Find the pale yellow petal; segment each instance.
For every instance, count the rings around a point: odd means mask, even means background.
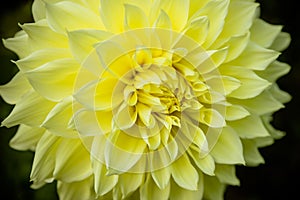
[[[42,137],[39,142],[36,148],[36,153],[35,153],[31,171],[30,178],[33,182],[33,185],[30,187],[36,188],[41,186],[41,182],[44,183],[53,180],[53,174],[55,163],[55,159],[57,149],[61,141],[62,140],[58,137],[48,132],[46,132]]]
[[[257,137],[265,137],[270,135],[264,126],[260,117],[254,114],[251,115],[242,119],[230,122],[228,122],[228,125],[232,127],[241,138],[249,138],[249,139]]]
[[[24,125],[20,125],[17,132],[16,133],[9,143],[10,147],[14,148],[15,149],[25,151],[25,150],[29,150],[34,151],[36,148],[37,144],[45,131],[46,130],[42,128],[32,127]]]
[[[253,43],[249,43],[248,45],[240,56],[234,60],[230,62],[230,64],[236,66],[240,66],[253,70],[265,70],[271,62],[275,61],[279,55],[280,53],[277,52],[272,50],[266,49],[258,45]]]
[[[143,200],[152,200],[156,199],[163,200],[167,200],[169,199],[170,189],[170,185],[169,183],[162,189],[159,188],[155,183],[151,177],[152,176],[148,176],[146,180],[140,189],[140,199]]]
[[[282,30],[282,26],[276,25],[272,25],[261,19],[256,19],[253,24],[250,30],[251,32],[251,40],[265,48],[269,48]]]
[[[65,59],[61,59],[50,62],[43,65],[37,68],[26,72],[26,75],[34,89],[44,97],[52,101],[59,101],[68,96],[72,95],[73,91],[73,86],[79,65],[76,61],[72,59],[67,58]],[[48,78],[50,77],[56,77],[54,78]]]
[[[28,41],[32,50],[35,50],[47,48],[67,48],[68,44],[67,37],[51,30],[46,20],[44,20],[34,23],[28,23],[21,26],[21,27],[28,35]]]
[[[269,65],[266,69],[262,71],[258,71],[257,74],[262,77],[271,82],[274,82],[279,78],[287,74],[291,69],[290,65],[287,64],[279,61],[275,61]]]
[[[72,2],[66,1],[61,1],[63,2],[58,2],[53,4],[49,3],[46,3],[46,17],[50,27],[56,31],[60,33],[65,34],[67,30],[70,31],[87,28],[99,29],[103,29],[104,27],[100,18],[100,16],[95,14],[95,13],[88,9],[78,4]],[[80,15],[77,14],[80,13]]]
[[[184,188],[180,187],[180,185],[175,184],[177,183],[172,182],[171,187],[170,196],[170,200],[174,200],[191,199],[202,199],[203,197],[204,187],[206,186],[203,181],[203,174],[201,173],[198,174],[199,177],[198,186],[196,190],[188,190]],[[192,175],[191,177],[188,178],[192,178]]]
[[[118,183],[116,187],[119,187],[122,194],[122,195],[123,200],[126,196],[127,197],[140,187],[142,183],[144,178],[144,174],[142,173],[125,173],[120,175],[119,176]]]
[[[282,51],[286,49],[289,45],[291,41],[291,36],[290,34],[285,32],[281,32],[274,41],[270,47],[270,49],[273,49],[277,51]]]
[[[58,195],[60,199],[69,200],[92,200],[96,199],[95,192],[94,194],[93,187],[93,178],[92,176],[88,178],[78,182],[67,183],[59,181],[58,181],[57,185],[57,189]]]
[[[243,106],[237,105],[230,105],[226,107],[226,114],[225,119],[229,121],[233,121],[236,120],[241,119],[250,115],[249,111],[244,108]]]
[[[242,141],[244,149],[244,153],[243,151],[244,156],[247,166],[257,166],[264,163],[264,160],[258,149],[258,147],[255,140],[243,139]]]
[[[236,176],[235,165],[223,165],[218,164],[217,166],[216,164],[215,174],[216,176],[222,184],[223,183],[233,185],[238,185],[240,184],[239,180]]]
[[[104,40],[110,37],[111,33],[103,31],[91,29],[79,29],[81,30],[77,30],[68,32],[68,37],[71,51],[74,57],[81,63],[90,53],[94,48],[95,44]]]
[[[239,99],[243,99],[252,98],[258,95],[262,92],[268,87],[269,87],[271,83],[270,84],[267,80],[263,79],[256,74],[251,70],[241,67],[231,66],[225,65],[220,69],[221,73],[231,76],[237,79],[241,82],[241,86],[228,95],[230,97],[234,97]]]
[[[204,176],[204,183],[205,187],[204,192],[204,196],[203,194],[204,199],[219,200],[223,200],[224,198],[224,194],[226,187],[226,185],[222,184],[216,177],[208,176]]]
[[[12,104],[16,104],[24,94],[25,94],[31,89],[30,85],[28,81],[24,76],[23,74],[19,72],[6,84],[0,86],[0,94],[1,96],[7,103]]]
[[[147,17],[143,10],[136,6],[129,4],[125,4],[125,23],[124,25],[126,29],[130,29],[141,28],[149,27],[149,22]]]
[[[2,40],[4,46],[8,49],[16,53],[19,58],[23,58],[29,55],[32,51],[31,46],[29,46],[28,41],[28,35],[22,30],[15,35],[15,37]]]
[[[184,154],[171,165],[171,170],[172,176],[175,182],[181,187],[185,189],[194,191],[197,190],[198,187],[199,175],[198,173],[191,163],[187,155]]]
[[[2,123],[3,126],[10,127],[20,124],[24,124],[30,126],[40,126],[40,125],[52,108],[54,107],[55,103],[49,101],[45,99],[39,95],[35,92],[34,93],[33,91],[26,94],[19,100],[14,108],[10,114]]]
[[[224,28],[220,36],[222,38],[230,37],[238,35],[242,35],[246,33],[248,31],[252,24],[255,14],[257,8],[259,4],[250,2],[239,1],[235,1],[230,3],[228,9],[228,13],[225,20]]]
[[[53,174],[56,180],[60,180],[64,182],[75,182],[83,180],[89,177],[92,173],[92,171],[89,153],[83,145],[80,139],[62,139],[56,150],[55,163]]]
[[[106,143],[105,152],[105,162],[108,169],[108,173],[111,174],[123,172],[130,170],[138,161],[141,157],[146,147],[146,143],[142,140],[138,138],[131,136],[126,133],[119,131],[118,132],[109,134],[112,135],[108,139]]]
[[[74,113],[73,114],[72,102],[72,98],[68,97],[70,98],[63,99],[62,101],[55,105],[55,106],[49,113],[44,121],[41,126],[43,127],[52,133],[56,134],[56,135],[65,137],[69,138],[73,138],[78,137],[77,132],[69,128],[68,127],[70,121]]]
[[[234,103],[242,105],[245,108],[249,110],[249,111],[258,115],[263,115],[268,113],[272,113],[284,107],[284,105],[273,97],[271,93],[268,91],[264,91],[259,95],[254,98],[248,99],[246,99],[242,101],[237,100],[235,101],[233,100]]]
[[[35,51],[31,54],[26,57],[15,62],[18,67],[21,70],[19,71],[26,72],[35,69],[47,63],[52,61],[61,59],[66,58],[71,58],[72,55],[71,54],[67,49],[61,48],[45,48],[47,49],[43,49]]]
[[[123,30],[124,26],[123,27],[124,21],[124,15],[125,17],[124,10],[124,0],[109,0],[111,1],[105,0],[101,0],[100,3],[101,6],[100,11],[100,15],[102,19],[103,23],[108,31],[116,33],[120,32]]]
[[[225,164],[244,164],[243,151],[243,149],[241,141],[235,130],[229,127],[224,127],[226,128],[223,128],[221,133],[217,142],[210,153],[213,157],[215,161],[215,162]]]
[[[166,188],[169,184],[170,182],[171,172],[169,167],[165,167],[163,168],[162,168],[152,172],[151,173],[152,178],[159,189],[160,188],[162,190]]]

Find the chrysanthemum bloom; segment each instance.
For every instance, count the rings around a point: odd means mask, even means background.
[[[6,102],[16,105],[11,113],[1,124],[7,127],[20,126],[9,145],[18,150],[34,150],[35,154],[31,174],[32,188],[38,188],[57,179],[58,196],[63,200],[112,199],[140,199],[144,200],[185,199],[222,199],[226,185],[238,185],[239,181],[235,175],[235,165],[255,166],[264,162],[257,148],[272,144],[274,140],[282,136],[282,132],[274,129],[270,124],[273,113],[283,107],[290,97],[277,86],[276,80],[289,71],[289,66],[276,60],[282,50],[288,46],[290,39],[288,34],[281,32],[282,26],[268,24],[259,18],[258,5],[254,0],[65,0],[35,0],[32,9],[35,22],[21,25],[22,30],[12,38],[4,40],[5,46],[16,53],[20,59],[14,62],[20,70],[11,81],[0,88],[1,95]]]

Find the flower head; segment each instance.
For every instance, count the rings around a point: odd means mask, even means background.
[[[289,66],[276,60],[289,43],[289,34],[281,32],[282,26],[269,24],[258,17],[258,4],[251,0],[185,0],[144,0],[35,0],[32,9],[35,22],[21,25],[22,30],[12,38],[4,40],[5,46],[16,53],[20,59],[15,62],[20,70],[9,83],[0,87],[1,96],[10,104],[15,104],[14,109],[2,124],[8,127],[19,125],[18,131],[10,143],[13,148],[20,150],[34,150],[35,154],[31,174],[32,188],[38,188],[57,179],[58,193],[61,199],[173,199],[222,199],[226,185],[238,185],[239,181],[235,175],[235,166],[240,164],[254,166],[264,162],[257,148],[269,145],[283,134],[270,125],[273,113],[283,107],[290,97],[277,86],[276,80],[289,71]]]

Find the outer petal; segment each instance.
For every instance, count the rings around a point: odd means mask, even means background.
[[[19,124],[23,124],[31,126],[40,126],[40,125],[47,115],[54,106],[56,104],[45,99],[39,95],[35,92],[32,91],[23,96],[18,102],[11,113],[10,114],[3,122],[2,120],[2,125],[9,127],[11,127]]]
[[[60,198],[66,200],[93,200],[96,198],[95,194],[93,190],[93,178],[92,176],[84,180],[78,182],[66,183],[59,181],[58,180],[57,189],[58,193]]]
[[[72,2],[66,1],[56,3],[52,4],[50,3],[46,3],[46,15],[47,21],[48,21],[51,28],[59,33],[65,33],[67,29],[68,30],[70,31],[78,29],[89,28],[99,29],[103,29],[104,27],[100,18],[100,17],[90,10],[78,4]]]
[[[224,127],[226,128],[223,128],[222,132],[217,142],[210,153],[213,157],[217,163],[228,164],[244,164],[243,151],[243,149],[241,141],[239,137],[233,129],[229,127]]]
[[[165,188],[164,186],[164,189],[160,189],[155,183],[151,177],[152,176],[148,176],[145,182],[140,188],[140,199],[143,200],[152,200],[156,199],[163,200],[167,200],[169,199],[170,189],[170,184],[167,184]]]
[[[218,200],[223,200],[224,196],[224,194],[226,187],[224,184],[220,183],[220,181],[215,177],[208,176],[204,176],[204,184],[205,186],[204,195],[203,195],[205,199]]]
[[[61,143],[58,145],[55,156],[55,167],[53,173],[55,179],[70,183],[71,182],[75,182],[83,180],[89,177],[92,173],[92,171],[89,153],[82,144],[81,139],[62,139]]]
[[[170,199],[171,200],[176,200],[189,199],[198,200],[202,199],[204,190],[204,185],[206,186],[203,181],[203,174],[201,173],[199,173],[199,181],[198,185],[197,190],[192,191],[178,186],[176,183],[172,182],[171,186]],[[191,178],[190,176],[189,178]]]
[[[172,171],[172,176],[175,182],[181,187],[188,190],[197,190],[198,187],[199,175],[195,168],[194,168],[190,162],[188,157],[185,154],[183,155],[171,165]]]
[[[52,133],[57,134],[55,135],[71,138],[78,137],[77,132],[73,130],[71,130],[68,126],[71,119],[73,115],[72,102],[72,98],[67,98],[57,104],[56,105],[49,113],[44,121],[41,126],[45,128]]]
[[[32,186],[33,188],[37,188],[41,186],[45,183],[51,181],[49,182],[53,181],[53,174],[55,163],[55,158],[57,149],[62,139],[56,136],[55,136],[48,132],[46,132],[42,137],[39,142],[36,148],[36,151],[33,162],[32,169],[30,176],[32,181],[34,182]]]
[[[73,91],[73,86],[79,65],[75,60],[66,58],[66,59],[55,60],[33,70],[27,71],[26,75],[34,89],[47,99],[54,101],[59,101],[65,97],[72,95]],[[48,78],[50,77],[56,77],[54,78]]]
[[[34,151],[36,148],[38,142],[42,136],[45,131],[43,128],[35,128],[24,125],[20,125],[17,132],[14,137],[10,140],[10,146],[15,149],[24,151],[26,150],[30,150]]]
[[[215,172],[216,176],[222,184],[223,183],[233,185],[238,185],[240,184],[239,180],[236,176],[235,165],[216,165],[216,169]]]
[[[228,125],[232,127],[237,133],[241,138],[250,138],[248,139],[259,137],[265,137],[270,135],[264,126],[260,117],[254,114],[251,115],[245,118],[235,121],[229,122]],[[255,127],[254,125],[255,123]]]
[[[0,86],[0,94],[3,99],[8,103],[12,104],[16,104],[23,95],[27,93],[30,89],[31,88],[29,83],[22,73],[21,74],[20,72],[16,74],[9,83]]]

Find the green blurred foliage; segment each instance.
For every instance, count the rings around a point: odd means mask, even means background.
[[[286,104],[286,108],[275,113],[273,123],[275,127],[287,133],[285,137],[277,141],[271,146],[261,149],[261,151],[266,163],[257,167],[251,167],[237,166],[237,175],[241,182],[241,186],[237,187],[229,186],[225,195],[225,199],[230,200],[248,200],[291,199],[297,196],[298,187],[297,182],[300,178],[298,170],[300,167],[300,117],[299,113],[300,93],[300,29],[299,25],[300,19],[300,13],[297,5],[297,1],[289,0],[258,0],[261,5],[261,17],[269,23],[284,25],[283,30],[290,33],[292,38],[292,42],[288,49],[281,54],[279,60],[289,63],[292,67],[291,72],[278,81],[280,87],[284,90],[290,93],[293,97],[292,101]],[[0,175],[1,179],[0,186],[1,197],[12,200],[56,200],[58,198],[55,192],[55,184],[49,184],[38,190],[30,189],[30,178],[29,178],[34,152],[22,152],[14,150],[9,147],[9,141],[16,132],[17,126],[10,129],[1,126],[0,131]],[[0,30],[1,38],[5,38],[12,37],[20,29],[18,23],[22,24],[28,22],[32,22],[31,8],[32,0],[7,0],[5,5],[1,5],[0,20]],[[1,70],[0,79],[0,85],[9,81],[17,71],[16,66],[10,61],[18,59],[16,55],[3,47],[1,42],[0,49]],[[0,122],[8,115],[13,106],[6,104],[0,97]]]

